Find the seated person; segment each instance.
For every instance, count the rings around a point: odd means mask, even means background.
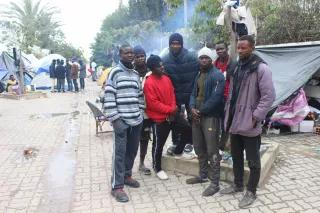
[[[7,84],[6,91],[9,93],[14,93],[18,95],[20,94],[18,82],[13,75],[10,75],[8,82],[7,80]]]

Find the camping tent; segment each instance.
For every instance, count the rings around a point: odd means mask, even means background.
[[[0,68],[1,66],[0,80],[4,81],[8,79],[10,75],[14,75],[17,78],[19,74],[17,67],[15,66],[15,62],[13,58],[6,52],[2,52],[0,56]],[[27,70],[25,71],[24,72],[24,80],[25,85],[30,85],[31,81],[33,77]],[[22,61],[25,67],[29,66],[28,62],[26,58],[22,57]]]
[[[273,106],[277,106],[278,105],[285,100],[292,94],[307,83],[310,79],[320,68],[320,42],[306,42],[302,43],[297,43],[283,44],[263,46],[256,46],[256,53],[264,59],[270,67],[272,72],[274,84],[276,92],[276,99]]]
[[[33,79],[31,83],[33,85],[35,85],[36,89],[50,89],[52,84],[49,74],[45,72],[43,72],[38,74],[33,78]]]
[[[52,54],[48,55],[44,57],[39,60],[38,67],[36,68],[37,72],[36,73],[38,74],[42,72],[50,73],[49,72],[49,66],[51,65],[52,61],[52,60],[56,59],[57,61],[57,59],[64,60],[66,62],[65,58],[62,56],[58,54]]]

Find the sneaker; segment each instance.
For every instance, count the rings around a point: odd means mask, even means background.
[[[161,180],[167,180],[168,178],[167,174],[162,170],[160,170],[160,171],[156,173],[157,177]]]
[[[194,150],[193,145],[189,144],[186,144],[184,150],[185,153],[189,153],[193,151]]]
[[[140,164],[139,167],[139,171],[140,171],[145,175],[151,175],[151,170],[146,167],[145,166],[144,164]]]
[[[182,155],[183,159],[188,160],[192,160],[196,158],[197,158],[197,156],[194,151],[193,149],[191,152],[184,152]]]
[[[206,197],[211,196],[212,196],[217,193],[220,189],[220,187],[215,184],[211,184],[203,191],[202,196]]]
[[[172,145],[174,144],[170,145],[169,145],[167,149],[167,155],[173,156],[174,155],[174,151],[176,147],[176,145]]]
[[[116,189],[111,191],[111,194],[114,198],[115,196],[116,201],[121,202],[128,202],[129,200],[128,196],[127,195],[122,188],[120,189]]]
[[[124,179],[124,184],[130,187],[134,188],[138,188],[140,187],[140,183],[136,180],[131,177],[128,177]]]
[[[220,191],[220,194],[234,194],[238,192],[242,192],[244,191],[243,187],[238,187],[233,185],[231,186],[230,186]]]
[[[198,176],[196,177],[190,178],[186,180],[186,184],[195,184],[208,182],[208,178],[203,178]]]
[[[249,207],[252,203],[253,204],[257,197],[255,193],[254,195],[254,193],[250,191],[246,191],[245,195],[243,197],[239,203],[239,208],[245,208]]]

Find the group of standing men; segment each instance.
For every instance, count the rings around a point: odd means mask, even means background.
[[[52,84],[51,87],[51,92],[55,92],[55,88],[56,86],[58,92],[65,92],[65,79],[67,80],[68,90],[68,91],[72,91],[79,92],[78,79],[80,79],[80,89],[84,90],[85,86],[86,70],[86,66],[82,60],[77,61],[76,59],[67,60],[65,65],[63,60],[57,59],[53,59],[51,64],[49,68],[49,73]]]
[[[209,185],[201,195],[210,197],[219,191],[220,171],[220,157],[219,149],[223,150],[227,135],[230,134],[231,146],[231,154],[233,159],[234,185],[220,191],[221,194],[231,194],[243,191],[244,159],[244,149],[250,170],[250,174],[246,192],[239,203],[239,207],[243,208],[252,204],[256,198],[256,191],[260,176],[261,165],[260,161],[261,129],[261,123],[265,118],[274,100],[275,96],[271,72],[266,63],[258,56],[253,53],[255,43],[252,36],[244,36],[239,39],[237,47],[240,60],[233,62],[229,59],[227,45],[220,41],[216,46],[218,57],[214,62],[214,52],[206,47],[199,50],[198,55],[193,54],[183,47],[183,37],[177,33],[173,33],[169,39],[169,53],[163,57],[152,55],[146,60],[146,53],[139,45],[133,48],[129,45],[122,45],[119,51],[120,55],[120,63],[111,70],[107,80],[105,90],[104,109],[114,129],[114,147],[111,184],[112,188],[111,194],[120,202],[127,202],[129,198],[123,189],[125,185],[136,188],[140,186],[139,182],[132,178],[132,169],[140,142],[140,161],[139,170],[147,174],[152,173],[144,164],[149,138],[148,130],[152,129],[153,133],[152,156],[152,166],[157,177],[163,181],[169,178],[161,167],[161,160],[164,145],[171,130],[172,138],[175,145],[171,151],[173,155],[180,155],[188,142],[193,145],[199,161],[199,176],[187,179],[186,184],[195,184],[210,181]],[[185,108],[189,125],[183,125],[179,121],[184,113]]]

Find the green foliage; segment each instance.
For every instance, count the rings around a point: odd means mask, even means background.
[[[101,27],[100,31],[97,35],[94,42],[91,46],[94,60],[99,64],[111,64],[111,61],[113,46],[125,43],[130,43],[131,45],[142,44],[146,50],[150,50],[155,47],[156,44],[152,38],[155,37],[160,27],[160,22],[164,4],[163,0],[156,0],[152,1],[144,0],[129,0],[129,6],[127,7],[120,6],[115,12],[105,18]]]
[[[311,41],[320,39],[320,0],[248,0],[242,2],[249,6],[257,22],[256,24],[258,33],[257,38],[257,44],[271,44],[293,42]],[[215,25],[216,19],[222,10],[220,0],[200,0],[196,10],[196,14],[193,18],[191,27],[195,34],[199,36],[203,40],[207,41],[228,40],[228,35],[225,27],[222,28]],[[174,9],[183,4],[183,0],[165,0],[169,7]]]
[[[48,49],[65,56],[66,57],[70,57],[74,55],[81,57],[83,56],[82,51],[73,47],[72,45],[65,42],[65,37],[63,33],[60,29],[60,23],[56,20],[56,16],[59,12],[57,8],[49,6],[48,4],[42,5],[40,0],[39,1],[27,0],[22,0],[18,3],[11,1],[7,6],[7,8],[2,11],[2,14],[9,20],[5,22],[7,29],[16,31],[17,40],[20,45],[15,47],[20,48],[27,53],[31,53],[32,47],[34,46],[38,46],[43,49]]]
[[[129,14],[131,19],[135,21],[147,20],[160,21],[163,11],[164,7],[164,3],[163,0],[151,0],[153,1],[147,0],[129,0]]]
[[[30,53],[32,46],[38,45],[46,49],[47,45],[50,41],[47,40],[51,37],[54,37],[57,32],[57,28],[61,25],[56,21],[54,20],[54,16],[57,12],[56,8],[46,5],[42,6],[40,1],[33,2],[32,0],[24,0],[19,3],[14,2],[10,2],[7,8],[3,13],[10,21],[11,19],[12,24],[16,25],[21,35],[20,40],[22,50],[28,53]]]

